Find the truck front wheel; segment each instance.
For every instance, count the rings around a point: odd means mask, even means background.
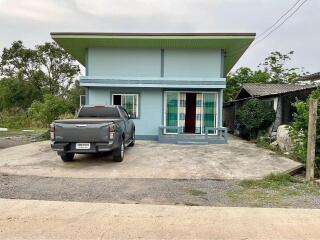
[[[69,162],[73,160],[74,159],[74,155],[76,154],[73,153],[59,153],[60,156],[63,162]]]
[[[124,147],[125,149],[124,141],[122,140],[119,147],[113,151],[113,160],[116,162],[122,162],[124,157]]]

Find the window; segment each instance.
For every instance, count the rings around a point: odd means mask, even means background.
[[[90,107],[86,106],[88,107],[82,107],[78,114],[78,118],[119,118],[120,116],[118,111],[116,107],[108,107],[100,106]]]
[[[138,118],[139,116],[139,112],[138,102],[139,104],[138,94],[112,94],[112,104],[115,105],[119,105],[125,108],[127,112],[131,115],[131,118]]]
[[[263,102],[264,106],[268,107],[272,107],[273,109],[274,105],[274,100],[272,99],[264,99],[263,101],[262,99],[262,104]]]

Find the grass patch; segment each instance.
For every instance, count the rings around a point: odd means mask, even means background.
[[[207,194],[208,193],[200,190],[193,189],[189,189],[188,192],[190,195],[195,196],[203,196]]]
[[[294,182],[298,182],[296,181],[298,180],[288,174],[285,174],[281,173],[279,174],[271,174],[267,176],[262,179],[258,180],[243,180],[238,184],[241,186],[245,188],[263,188],[278,189],[284,186],[287,186]]]
[[[307,195],[320,196],[320,188],[317,186],[311,185],[296,177],[293,177],[288,174],[279,173],[281,174],[272,174],[267,176],[262,179],[256,180],[241,180],[238,184],[240,188],[231,192],[226,193],[226,195],[234,204],[239,205],[243,205],[257,207],[269,206],[276,207],[287,207],[292,204],[299,205],[299,204],[303,205],[303,197]]]

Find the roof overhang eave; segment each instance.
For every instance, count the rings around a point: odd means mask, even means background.
[[[92,47],[107,47],[148,48],[212,48],[221,49],[225,51],[224,68],[224,77],[228,73],[235,64],[254,40],[255,34],[251,33],[239,34],[234,33],[226,34],[182,34],[139,34],[93,33],[64,33],[57,32],[51,33],[51,37],[63,48],[82,64],[85,65],[85,49]]]

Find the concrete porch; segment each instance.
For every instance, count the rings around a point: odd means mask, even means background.
[[[212,128],[206,128],[205,134],[189,134],[183,133],[182,128],[178,127],[160,126],[159,129],[159,143],[168,143],[175,144],[190,145],[195,144],[195,145],[218,144],[227,144],[228,140],[227,128],[222,127]],[[178,133],[174,134],[164,134],[165,130],[173,130]],[[209,134],[209,132],[213,132],[215,134]]]

